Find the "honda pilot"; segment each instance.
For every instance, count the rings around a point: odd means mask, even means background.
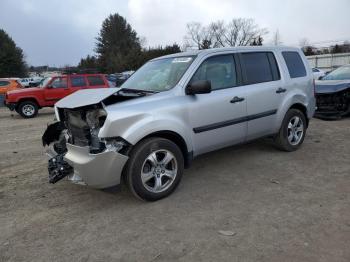
[[[119,184],[123,178],[133,194],[144,200],[153,201],[166,197],[176,189],[186,168],[190,166],[191,161],[199,155],[225,147],[243,143],[262,137],[272,137],[277,147],[285,151],[296,151],[303,143],[309,122],[315,111],[313,76],[307,61],[300,49],[285,47],[237,47],[194,51],[165,56],[149,61],[138,70],[119,88],[79,91],[58,101],[55,106],[57,122],[49,125],[42,138],[50,156],[49,165],[49,179],[52,184],[65,177],[72,182],[101,189],[113,187]]]

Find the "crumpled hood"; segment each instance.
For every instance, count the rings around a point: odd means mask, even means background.
[[[98,89],[92,89],[80,90],[70,95],[65,97],[57,102],[55,105],[60,108],[76,108],[85,106],[90,105],[97,104],[108,97],[120,90],[120,88],[100,88]]]
[[[350,80],[320,80],[315,82],[315,90],[317,94],[321,94],[324,93],[324,94],[337,92],[342,91],[348,88],[350,88]]]

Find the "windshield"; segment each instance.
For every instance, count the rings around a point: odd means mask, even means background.
[[[38,87],[45,87],[52,78],[51,77],[47,77],[43,79],[42,79],[39,84]]]
[[[193,56],[188,56],[186,57],[180,57],[166,58],[152,61],[148,62],[144,65],[138,70],[121,86],[122,88],[131,89],[159,92],[166,91],[174,87],[178,82],[192,62],[194,58]]]
[[[322,80],[350,80],[350,65],[346,66],[343,66],[333,71],[324,77],[323,76]]]

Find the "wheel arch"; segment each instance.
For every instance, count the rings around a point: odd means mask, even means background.
[[[312,104],[312,99],[309,99],[307,95],[299,92],[299,90],[291,90],[291,91],[287,93],[279,107],[277,119],[276,124],[276,131],[280,130],[281,125],[286,114],[290,109],[296,109],[301,111],[305,117],[306,121],[306,127],[308,127],[310,115],[310,112]]]
[[[309,121],[307,113],[307,107],[301,103],[295,103],[291,105],[288,110],[291,109],[296,109],[302,112],[306,120],[306,127],[308,127],[309,123]]]
[[[21,103],[25,101],[30,101],[36,103],[36,106],[37,104],[38,108],[42,108],[41,107],[37,99],[33,97],[21,97],[23,98],[19,98],[17,102],[17,109],[20,104]]]
[[[175,143],[180,149],[183,155],[185,164],[185,168],[188,168],[191,164],[193,157],[193,152],[188,150],[188,147],[185,140],[181,135],[176,132],[169,130],[160,130],[162,131],[157,131],[149,134],[147,135],[137,142],[138,143],[145,139],[153,137],[158,137],[162,138],[167,139]]]

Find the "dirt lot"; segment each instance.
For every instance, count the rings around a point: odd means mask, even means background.
[[[46,158],[43,154],[40,139],[47,122],[53,119],[52,109],[43,110],[36,119],[23,120],[16,113],[12,118],[8,110],[1,108],[0,116],[0,261],[240,261],[350,261],[350,119],[333,122],[312,120],[303,148],[297,152],[287,153],[277,151],[268,140],[262,140],[242,146],[233,147],[205,155],[195,160],[192,167],[187,171],[177,191],[168,198],[154,203],[141,202],[133,197],[124,187],[118,193],[107,193],[62,181],[54,185],[48,184],[46,165]],[[233,235],[227,236],[220,234],[219,230],[232,231]]]

